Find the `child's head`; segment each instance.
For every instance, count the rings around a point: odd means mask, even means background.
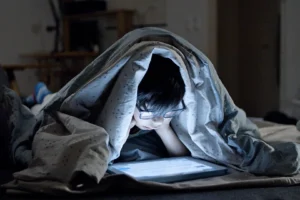
[[[137,127],[141,129],[155,129],[159,127],[165,120],[169,120],[180,112],[184,109],[183,98],[185,91],[185,85],[182,78],[180,73],[179,68],[172,60],[154,54],[152,57],[149,68],[138,88],[137,104],[136,109],[134,115],[136,122]]]

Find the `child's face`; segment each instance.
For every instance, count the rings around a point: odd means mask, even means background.
[[[170,122],[172,119],[173,118],[156,117],[155,117],[152,119],[146,119],[148,120],[142,119],[140,117],[140,111],[136,108],[135,107],[134,118],[136,122],[136,125],[139,129],[144,130],[153,130],[157,129],[163,125]]]

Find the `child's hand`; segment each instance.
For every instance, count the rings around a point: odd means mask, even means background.
[[[130,124],[129,129],[133,128],[136,124],[136,122],[134,118],[133,116]]]
[[[127,132],[128,136],[130,134],[130,130],[136,125],[136,122],[133,116],[129,127],[129,128]]]
[[[164,119],[164,121],[162,125],[157,129],[155,129],[156,132],[163,142],[167,150],[171,156],[184,156],[189,154],[189,152],[182,142],[179,139],[173,130],[170,125],[170,123],[172,119]]]
[[[164,131],[170,128],[170,123],[172,119],[173,118],[165,118],[162,124],[156,129],[154,129],[158,132]]]

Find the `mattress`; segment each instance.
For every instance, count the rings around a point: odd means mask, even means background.
[[[152,199],[156,198],[165,199],[199,198],[210,199],[298,199],[294,197],[299,197],[300,190],[299,186],[300,182],[300,175],[285,177],[276,177],[258,176],[248,173],[231,170],[229,174],[222,176],[170,184],[164,184],[149,182],[140,182],[123,175],[105,177],[101,183],[96,187],[92,189],[87,193],[76,191],[72,191],[65,185],[57,182],[43,181],[33,183],[27,182],[23,183],[20,181],[13,181],[6,185],[7,190],[11,197],[5,196],[6,199],[14,198],[14,195],[18,194],[22,191],[51,195],[55,195],[59,194],[64,195],[72,195],[87,194],[91,195],[91,199],[104,196],[108,199]],[[261,121],[257,124],[263,137],[267,141],[290,141],[299,142],[300,138],[299,132],[295,126],[285,125],[280,125]],[[3,175],[1,178],[3,183]],[[94,198],[92,194],[96,194]],[[23,200],[26,196],[22,196]],[[123,195],[116,195],[117,193]]]

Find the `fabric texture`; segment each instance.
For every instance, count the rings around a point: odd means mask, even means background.
[[[35,115],[38,115],[48,103],[49,102],[53,99],[56,94],[57,93],[52,93],[54,94],[49,94],[45,96],[41,104],[36,104],[30,108],[31,112]]]
[[[2,165],[9,166],[14,166],[18,169],[26,168],[32,160],[32,152],[31,147],[34,134],[37,130],[39,126],[39,122],[38,121],[28,108],[23,105],[18,95],[13,91],[4,86],[0,86],[0,123],[1,127],[0,136],[1,136],[0,143],[1,152],[0,152],[2,161],[4,161],[0,163],[0,168],[5,167]]]
[[[128,138],[128,139],[123,146],[119,157],[116,161],[117,162],[122,162],[137,161],[148,160],[157,159],[161,158],[168,157],[168,152],[159,136],[157,135],[155,131],[139,131],[139,132],[135,134]]]
[[[1,66],[0,64],[0,86],[5,85],[3,86],[9,87],[9,83],[8,78],[5,71],[4,70]]]
[[[157,28],[145,28],[132,31],[114,44],[91,63],[79,74],[61,89],[37,116],[26,114],[28,118],[23,115],[15,115],[21,117],[12,119],[15,123],[13,137],[20,136],[13,143],[11,152],[16,163],[21,163],[29,168],[14,174],[15,179],[22,181],[55,180],[67,184],[77,172],[84,172],[98,182],[104,177],[108,164],[118,158],[124,144],[128,137],[128,129],[136,104],[137,89],[139,84],[146,72],[153,54],[157,54],[170,59],[179,67],[186,86],[186,93],[184,97],[186,108],[179,116],[173,119],[171,123],[178,137],[188,149],[193,157],[225,165],[237,170],[260,175],[278,175],[282,176],[298,174],[299,168],[299,145],[292,141],[276,141],[268,143],[263,140],[257,127],[246,116],[245,112],[236,106],[220,80],[210,60],[199,50],[182,38],[168,31]],[[29,135],[34,135],[32,146],[19,140],[26,141]],[[15,112],[26,112],[20,106]],[[32,129],[38,125],[38,131]],[[33,155],[30,160],[27,155]],[[22,127],[25,123],[27,128]]]
[[[281,190],[286,190],[288,186],[300,185],[300,176],[299,174],[292,176],[283,176],[279,177],[275,176],[258,176],[245,172],[241,172],[234,170],[230,170],[229,174],[223,176],[213,177],[176,183],[166,184],[151,182],[140,182],[126,176],[120,175],[112,175],[106,174],[99,184],[91,188],[80,190],[74,190],[67,184],[49,180],[29,181],[16,180],[4,185],[4,187],[10,195],[19,191],[53,195],[64,195],[71,194],[76,195],[93,194],[111,194],[124,193],[137,195],[137,193],[143,193],[150,192],[152,195],[164,192],[185,191],[190,193],[204,191],[215,191],[220,192],[217,190],[230,191],[236,191],[237,189],[256,188],[260,188],[281,187]],[[299,133],[295,126],[285,126],[274,124],[260,122],[259,126],[263,127],[259,129],[262,134],[262,138],[269,142],[279,141],[292,142],[300,142],[299,137]],[[277,196],[278,192],[273,194]]]

